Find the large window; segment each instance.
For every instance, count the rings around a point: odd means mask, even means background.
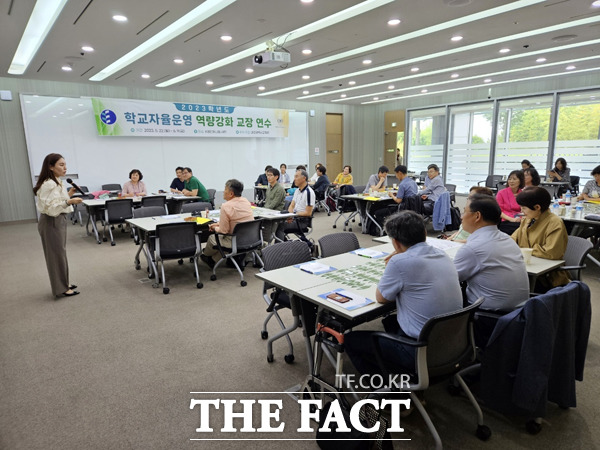
[[[418,174],[423,171],[426,171],[429,164],[436,163],[442,170],[446,123],[445,108],[437,108],[433,109],[414,111],[409,114],[409,129],[407,165],[408,169]]]
[[[600,164],[600,91],[577,94],[563,94],[559,96],[559,109],[554,158],[564,157],[571,170],[571,175],[581,176],[580,184],[583,186],[591,177],[590,173],[593,168]]]
[[[499,101],[499,111],[494,168],[494,173],[500,175],[507,175],[513,170],[521,168],[521,161],[526,158],[535,166],[541,176],[545,176],[548,155],[550,122],[553,97],[548,96]]]
[[[448,146],[448,154],[445,175],[446,183],[456,184],[458,192],[468,192],[471,186],[477,185],[479,181],[485,180],[489,172],[490,149],[492,140],[493,102],[482,104],[450,107],[450,130]]]

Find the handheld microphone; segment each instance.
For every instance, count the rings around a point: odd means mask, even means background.
[[[67,178],[66,181],[74,187],[78,192],[84,196],[88,195],[84,192],[82,190],[77,184],[75,184],[71,178]]]

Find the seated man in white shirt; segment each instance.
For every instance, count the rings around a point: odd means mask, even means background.
[[[466,242],[458,251],[453,261],[461,282],[467,282],[466,299],[470,304],[481,297],[485,299],[480,309],[509,311],[529,298],[529,284],[527,272],[521,250],[510,236],[498,230],[498,225],[501,220],[501,210],[495,199],[486,195],[476,194],[469,197],[462,219],[463,230],[471,233]],[[485,324],[481,319],[475,328],[478,346],[484,347],[496,322]]]
[[[386,268],[376,290],[376,299],[378,303],[396,302],[397,314],[388,316],[383,322],[386,332],[417,339],[425,323],[432,317],[461,309],[463,302],[457,273],[451,260],[446,253],[427,244],[426,239],[426,228],[422,217],[414,211],[402,211],[389,217],[385,224],[385,229],[393,244],[395,250],[386,259]],[[371,331],[355,331],[345,335],[345,349],[356,369],[362,374],[381,374],[375,359]],[[415,349],[387,340],[380,343],[385,360],[400,373],[415,373]]]
[[[370,176],[368,181],[363,192],[368,193],[371,189],[375,191],[384,191],[387,185],[387,177],[389,170],[387,166],[380,166],[377,174],[373,174]]]
[[[285,240],[286,231],[297,233],[303,241],[309,242],[303,232],[312,214],[316,199],[314,191],[308,184],[308,175],[306,170],[297,170],[294,176],[294,183],[297,188],[295,192],[291,203],[288,209],[288,212],[297,214],[298,218],[291,218],[286,222],[279,225],[275,236],[281,241]]]

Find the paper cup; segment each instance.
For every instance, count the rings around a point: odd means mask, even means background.
[[[396,183],[393,184],[393,189],[397,189],[397,187],[398,187]]]
[[[531,248],[521,248],[521,249],[526,266],[527,264],[528,266],[531,262],[532,255],[533,249]]]

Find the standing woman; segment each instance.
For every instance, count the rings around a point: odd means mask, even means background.
[[[143,196],[147,195],[145,184],[141,181],[143,178],[142,172],[137,169],[132,169],[129,174],[130,181],[126,182],[123,186],[122,193],[122,197],[128,197]]]
[[[37,207],[40,213],[38,228],[42,243],[53,294],[58,297],[63,296],[73,296],[80,293],[74,290],[77,286],[70,284],[66,251],[67,229],[67,214],[73,211],[72,205],[82,203],[82,198],[71,198],[76,192],[75,188],[71,188],[68,193],[59,178],[67,174],[67,167],[64,159],[60,154],[50,153],[44,160],[37,183],[33,190],[37,198]]]

